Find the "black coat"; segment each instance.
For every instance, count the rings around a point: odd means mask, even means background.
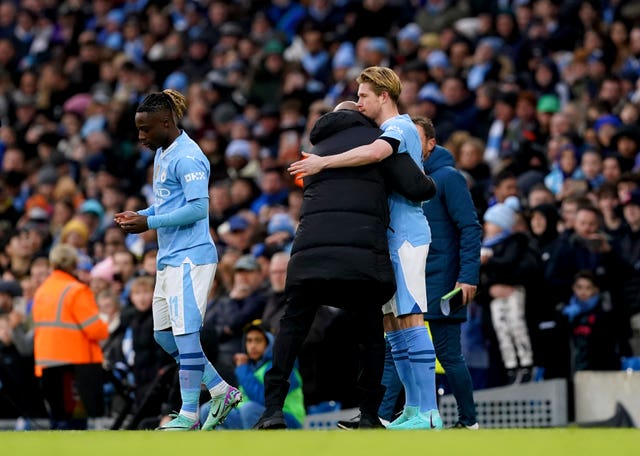
[[[388,250],[387,231],[389,224],[389,210],[387,200],[387,186],[412,200],[421,201],[431,198],[435,193],[435,185],[406,154],[394,154],[379,164],[324,170],[320,173],[305,178],[304,195],[301,212],[301,220],[293,243],[287,276],[287,287],[300,285],[306,281],[369,282],[380,291],[377,295],[380,305],[389,300],[395,291],[395,281]],[[355,111],[342,110],[322,116],[311,131],[310,138],[314,146],[312,153],[322,156],[339,154],[357,146],[370,144],[382,133],[369,119]]]

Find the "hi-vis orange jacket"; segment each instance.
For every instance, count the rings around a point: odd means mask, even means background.
[[[51,274],[35,292],[32,311],[35,328],[34,341],[35,373],[40,377],[44,368],[63,365],[74,364],[103,363],[103,354],[98,342],[108,336],[108,327],[99,317],[97,304],[90,288],[68,273],[55,269]]]

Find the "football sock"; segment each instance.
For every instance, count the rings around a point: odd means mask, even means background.
[[[226,391],[227,385],[209,361],[204,357],[204,370],[202,382],[211,393],[212,396],[222,394]],[[180,360],[178,350],[174,337],[171,331],[154,331],[154,337],[157,343],[171,356],[175,359],[179,365]]]
[[[200,343],[199,332],[189,334],[176,336],[175,339],[180,354],[179,377],[182,405],[180,414],[193,420],[197,419],[200,391],[200,387],[203,376],[205,362],[205,358]]]
[[[401,329],[397,331],[391,331],[387,332],[387,339],[391,346],[391,353],[400,379],[405,389],[405,406],[410,406],[417,407],[419,404],[419,392],[417,388],[411,366],[409,362],[408,351],[404,335]]]
[[[424,325],[403,329],[408,349],[408,357],[414,376],[417,388],[419,392],[419,411],[423,413],[433,409],[437,409],[435,382],[435,351],[427,330]]]

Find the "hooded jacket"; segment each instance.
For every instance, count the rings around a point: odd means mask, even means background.
[[[391,189],[414,201],[423,201],[435,195],[435,185],[432,180],[424,175],[407,154],[394,154],[379,164],[324,170],[318,174],[304,178],[304,196],[301,212],[301,220],[293,243],[287,277],[287,287],[300,284],[310,280],[370,281],[378,287],[379,305],[387,302],[395,291],[395,281],[388,251],[388,244],[386,231],[389,224],[389,211],[386,192]],[[317,121],[309,135],[314,147],[311,152],[320,156],[335,155],[355,147],[372,143],[382,132],[368,118],[356,111],[342,110],[326,114]]]
[[[267,344],[263,357],[256,361],[249,360],[248,363],[237,366],[235,370],[236,377],[243,395],[243,402],[252,401],[264,405],[265,396],[264,393],[264,378],[266,373],[272,366],[273,355],[272,350],[274,339],[273,335],[260,326],[255,326],[249,329],[257,329],[263,332],[267,340]],[[284,414],[302,426],[305,416],[304,400],[302,386],[302,378],[297,368],[294,367],[289,378],[289,390],[286,397],[283,409]],[[246,330],[242,340],[243,347],[246,347]]]
[[[453,157],[448,150],[440,146],[436,146],[429,157],[423,163],[425,172],[433,178],[437,185],[436,196],[423,204],[423,211],[430,225],[432,238],[426,265],[426,280],[428,303],[428,310],[424,317],[428,320],[447,318],[466,321],[466,306],[446,318],[440,311],[440,298],[453,289],[456,282],[477,285],[479,280],[480,252],[482,229],[465,179],[461,173],[454,168],[455,163]]]

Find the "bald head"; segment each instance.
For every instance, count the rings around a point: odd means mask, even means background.
[[[358,111],[357,103],[353,101],[344,101],[340,103],[334,108],[334,112],[336,111],[343,110],[347,110]]]

